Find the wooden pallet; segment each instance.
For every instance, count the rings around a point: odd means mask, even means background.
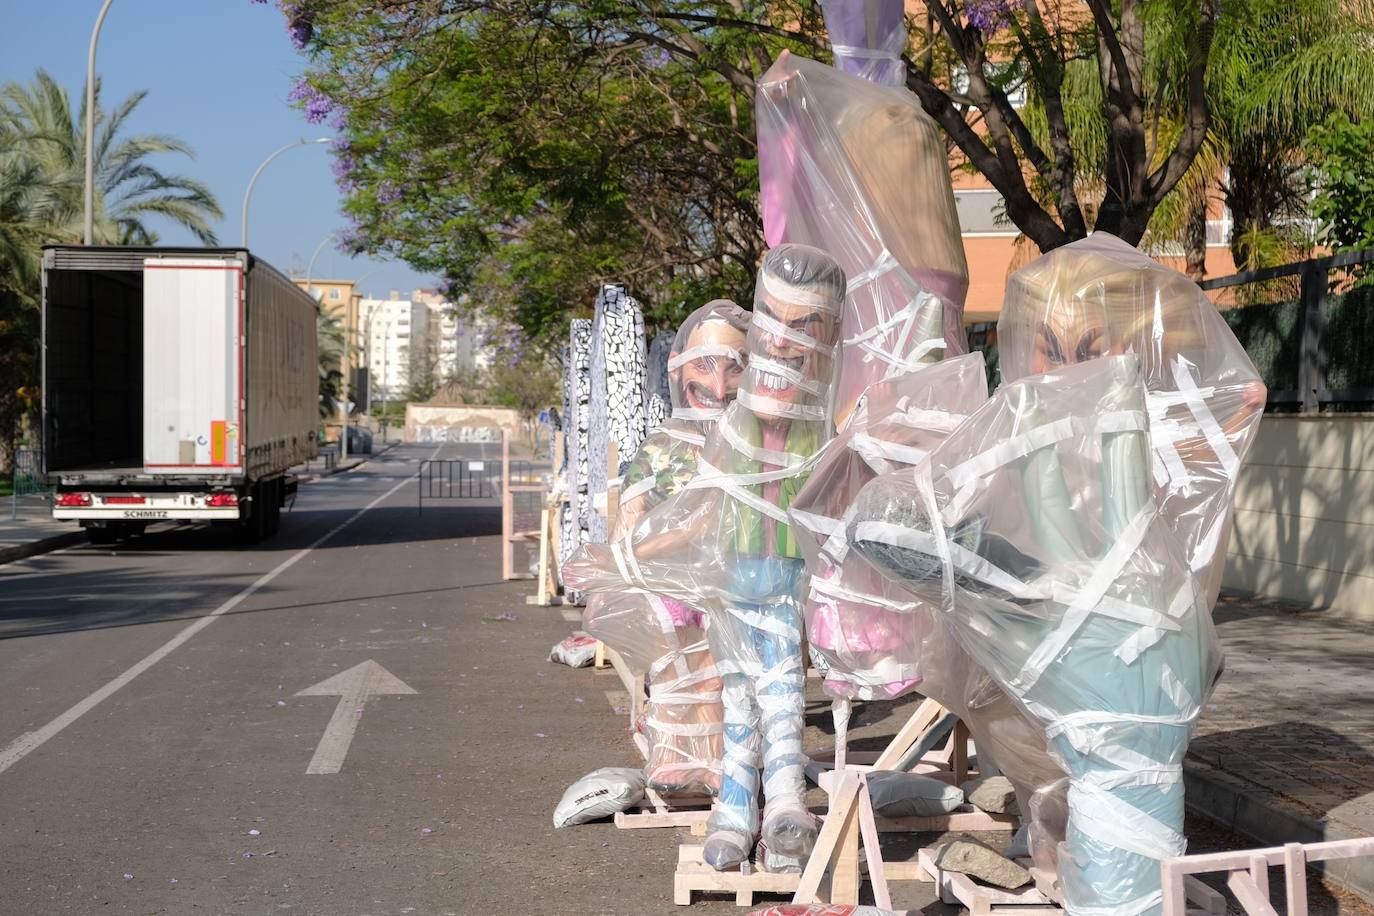
[[[1010,890],[979,884],[966,875],[939,869],[935,864],[937,849],[928,848],[919,850],[917,874],[920,880],[935,880],[941,901],[948,904],[960,904],[967,908],[969,916],[1063,916],[1062,900],[1056,878],[1034,867],[1030,859],[1016,860],[1031,872],[1035,883],[1022,888]],[[1184,887],[1188,904],[1185,916],[1226,916],[1226,903],[1222,895],[1196,879],[1189,879]]]
[[[1200,883],[1194,875],[1209,872],[1224,872],[1227,876],[1227,886],[1248,916],[1269,916],[1276,913],[1271,903],[1269,868],[1283,868],[1285,911],[1288,916],[1308,916],[1307,869],[1310,863],[1374,855],[1374,838],[1365,838],[1305,844],[1290,843],[1285,846],[1183,856],[1166,859],[1162,864],[1163,916],[1176,916],[1185,910],[1191,916],[1195,899],[1194,889]],[[1212,891],[1222,906],[1213,913],[1225,913],[1225,897],[1218,892]]]
[[[614,818],[615,826],[621,829],[673,828],[689,828],[693,836],[706,836],[706,826],[714,799],[710,796],[663,796],[651,788],[646,790],[645,798],[640,804],[627,811],[617,813]]]
[[[799,874],[783,874],[739,869],[727,871],[716,871],[702,860],[703,847],[695,845],[679,846],[679,858],[677,870],[674,876],[674,904],[681,906],[691,906],[693,892],[734,893],[737,906],[754,906],[754,894],[765,893],[786,895],[795,893],[801,878]]]

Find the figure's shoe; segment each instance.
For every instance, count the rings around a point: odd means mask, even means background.
[[[818,831],[815,818],[807,812],[787,810],[765,819],[762,830],[762,837],[766,846],[777,855],[804,859],[809,855],[815,843]]]
[[[733,830],[719,830],[708,835],[703,846],[702,857],[706,864],[719,871],[736,868],[747,860],[750,845],[745,837]]]

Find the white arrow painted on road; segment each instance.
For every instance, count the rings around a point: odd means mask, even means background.
[[[308,774],[332,774],[340,771],[369,696],[386,695],[413,695],[417,692],[374,661],[368,660],[299,692],[295,696],[340,696],[339,701],[306,772]]]

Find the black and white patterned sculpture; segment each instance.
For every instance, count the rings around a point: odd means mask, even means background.
[[[648,345],[647,356],[647,370],[645,396],[646,434],[661,425],[671,412],[671,402],[668,378],[668,365],[676,331],[664,330],[658,333]]]
[[[587,487],[588,475],[588,445],[589,417],[592,321],[588,319],[572,319],[570,323],[568,412],[565,416],[565,442],[567,446],[567,489],[569,496],[569,524],[565,525],[561,555],[568,555],[588,539],[588,523],[591,510]],[[566,597],[573,603],[581,603],[578,596],[570,594]]]
[[[597,297],[591,335],[590,389],[590,415],[586,479],[588,496],[599,504],[606,496],[608,479],[619,476],[619,468],[607,468],[608,444],[615,440],[622,463],[627,463],[636,453],[645,435],[644,395],[646,372],[643,316],[637,302],[619,285],[605,284]],[[608,525],[604,515],[592,510],[589,514],[588,530],[591,542],[604,543],[608,538]]]

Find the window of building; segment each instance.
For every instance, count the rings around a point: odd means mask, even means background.
[[[962,233],[968,235],[1014,236],[1019,232],[1006,216],[1004,203],[999,193],[992,189],[961,189],[954,192],[956,206]]]
[[[337,288],[334,288],[330,290],[329,298],[332,300],[337,300],[341,298],[340,294],[340,290]]]

